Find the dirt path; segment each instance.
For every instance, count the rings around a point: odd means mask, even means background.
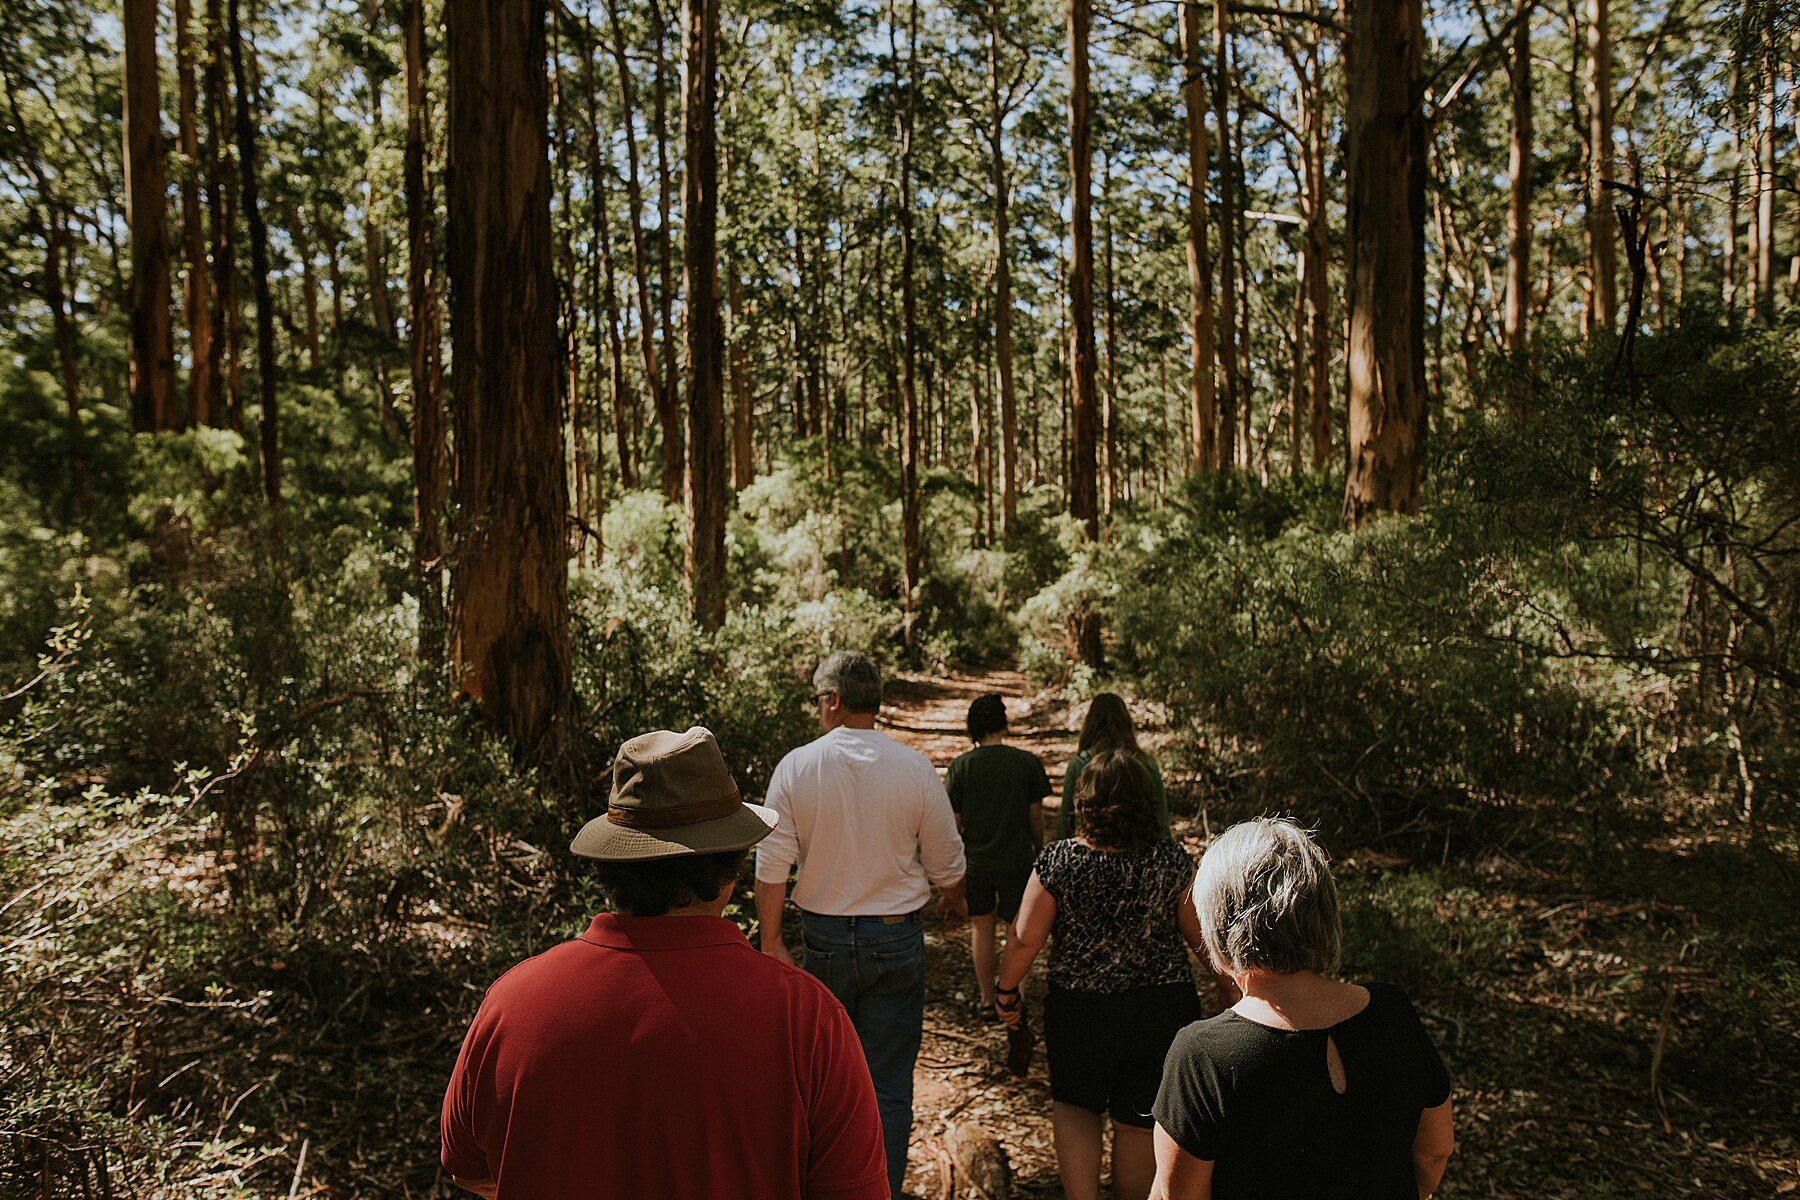
[[[974,1123],[1001,1141],[1012,1163],[1016,1197],[1049,1197],[1061,1195],[1051,1141],[1048,1078],[1041,1045],[1025,1078],[1015,1078],[1004,1069],[1005,1039],[1001,1026],[976,1018],[967,1002],[977,996],[966,929],[952,934],[927,925],[927,1002],[923,1046],[915,1076],[915,1121],[906,1190],[915,1196],[940,1197],[936,1142],[951,1121]],[[979,695],[995,691],[1005,698],[1012,727],[1009,741],[1040,755],[1056,789],[1076,741],[1062,708],[1033,704],[1030,684],[1017,672],[996,670],[943,677],[903,676],[887,683],[882,729],[928,756],[940,770],[970,746],[963,727],[969,703]],[[1028,1006],[1036,1025],[1043,993],[1041,960],[1026,988]]]

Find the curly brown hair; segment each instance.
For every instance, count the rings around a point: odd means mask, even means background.
[[[1074,800],[1077,833],[1092,846],[1113,850],[1134,850],[1153,843],[1163,836],[1156,820],[1153,779],[1135,752],[1121,749],[1101,751],[1090,761],[1077,782]]]

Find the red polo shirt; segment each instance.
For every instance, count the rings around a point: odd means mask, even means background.
[[[856,1033],[840,1003],[812,976],[759,954],[730,921],[709,917],[636,918],[602,914],[582,936],[517,965],[490,987],[465,1039],[445,1097],[441,1123],[443,1165],[461,1180],[497,1180],[502,1200],[681,1198],[685,1200],[884,1200],[888,1196],[881,1131],[870,1077]]]

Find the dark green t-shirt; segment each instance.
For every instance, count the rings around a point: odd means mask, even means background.
[[[995,877],[1028,872],[1037,852],[1031,833],[1029,807],[1052,793],[1048,777],[1039,759],[1028,751],[1001,744],[977,747],[956,758],[947,770],[946,787],[953,810],[961,817],[962,834],[970,872]]]
[[[1085,751],[1079,751],[1070,759],[1065,772],[1057,828],[1057,839],[1073,838],[1075,832],[1075,807],[1074,798],[1078,780],[1093,756]],[[1140,750],[1137,756],[1152,778],[1156,811],[1160,829],[1165,833],[1170,830],[1171,820],[1165,786],[1156,759]]]

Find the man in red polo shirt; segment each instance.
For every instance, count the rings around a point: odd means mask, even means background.
[[[490,988],[466,1036],[441,1111],[442,1163],[462,1188],[502,1200],[675,1197],[685,1200],[885,1200],[889,1195],[880,1125],[871,1080],[856,1032],[838,1001],[811,975],[757,953],[723,913],[749,848],[775,825],[774,811],[742,802],[710,732],[696,727],[683,734],[656,732],[626,741],[614,766],[611,807],[579,832],[570,849],[596,862],[598,880],[617,912],[597,916],[585,934],[515,966]]]

